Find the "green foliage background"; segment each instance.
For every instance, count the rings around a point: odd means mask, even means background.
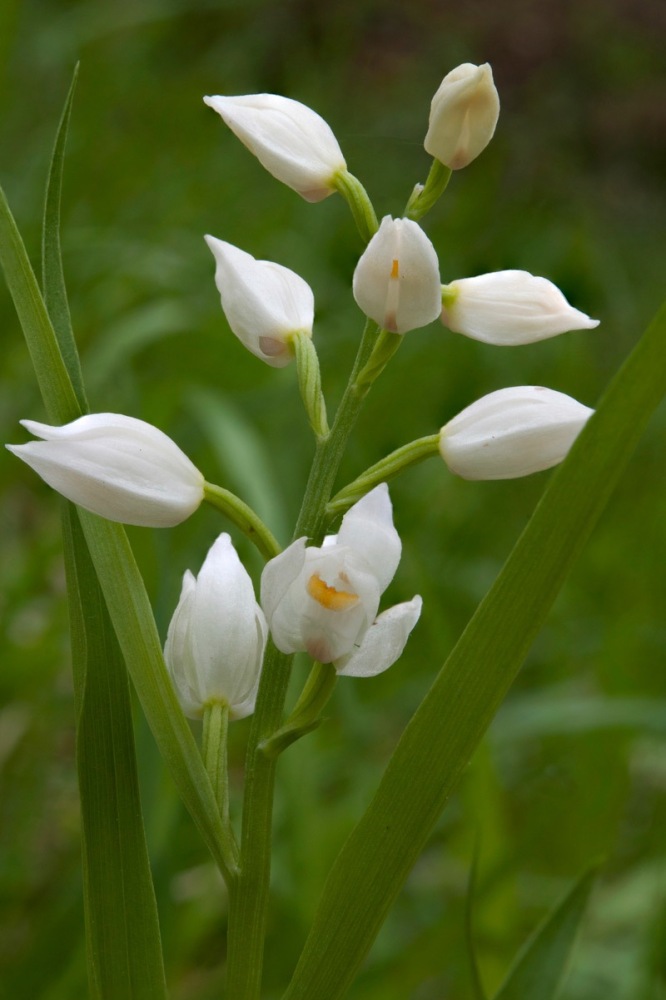
[[[325,116],[381,214],[399,214],[412,186],[429,168],[422,146],[430,98],[445,72],[462,61],[491,62],[503,105],[496,138],[480,159],[457,175],[426,227],[439,252],[443,280],[514,266],[552,278],[576,306],[601,319],[600,328],[513,350],[488,347],[450,334],[437,324],[407,336],[398,358],[372,392],[343,470],[349,479],[394,447],[435,430],[472,399],[507,384],[545,384],[593,404],[663,298],[664,156],[663,8],[655,2],[508,3],[319,3],[5,0],[0,9],[0,174],[32,253],[37,256],[43,185],[55,129],[74,63],[83,61],[70,136],[63,206],[63,247],[73,318],[93,410],[126,412],[157,424],[177,440],[210,479],[230,486],[261,511],[282,540],[288,538],[313,450],[292,370],[273,371],[245,353],[225,326],[202,233],[209,232],[302,273],[316,292],[316,342],[328,399],[339,397],[362,324],[349,287],[360,244],[341,198],[310,206],[269,177],[201,101],[203,93],[279,92],[303,101]],[[665,934],[666,694],[664,412],[662,407],[508,699],[386,925],[351,1000],[437,1000],[471,995],[464,932],[465,893],[475,838],[481,843],[474,918],[483,977],[493,989],[530,929],[585,864],[600,855],[606,861],[563,998],[569,1000],[655,1000],[666,996]],[[284,754],[276,816],[275,899],[267,948],[267,997],[278,997],[295,963],[327,870],[371,793],[397,737],[524,525],[549,474],[507,483],[465,484],[431,461],[391,487],[405,554],[387,601],[424,595],[425,612],[400,664],[376,680],[339,683],[325,726]],[[58,508],[51,491],[4,451],[0,460],[0,615],[0,997],[61,1000],[85,995],[72,699]],[[220,996],[227,900],[137,712],[142,787],[170,986],[175,1000]],[[186,566],[196,570],[216,532],[227,528],[213,511],[166,533],[129,529],[164,634]],[[43,417],[36,385],[8,295],[1,293],[0,425],[5,442],[25,440],[17,420]],[[238,805],[247,722],[232,730],[232,780]],[[249,568],[260,570],[254,551],[237,539]]]

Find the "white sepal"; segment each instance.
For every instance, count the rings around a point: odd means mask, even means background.
[[[305,547],[305,539],[298,539],[280,555],[268,563],[262,576],[262,603],[275,644],[284,653],[307,651],[313,658],[323,663],[332,662],[336,668],[346,672],[350,658],[362,649],[368,632],[374,628],[381,595],[395,573],[400,556],[401,544],[393,526],[390,500],[386,484],[380,484],[345,514],[338,536],[328,536],[321,547]],[[400,653],[415,619],[407,630],[400,612],[397,616],[381,617],[377,621],[386,621],[388,648],[371,638],[357,670],[368,676],[389,666]]]
[[[55,427],[29,420],[20,421],[27,430],[43,440],[20,445],[7,445],[8,449],[28,464],[53,488],[78,505],[107,519],[140,526],[165,527],[176,525],[191,515],[203,500],[204,478],[178,446],[160,430],[141,420],[120,414],[102,413],[83,416],[61,427]]]
[[[231,719],[237,719],[253,713],[267,636],[267,627],[264,615],[256,601],[251,580],[239,559],[228,534],[221,534],[211,548],[196,579],[188,570],[184,575],[181,596],[169,626],[164,652],[165,660],[183,711],[189,718],[201,718],[205,704],[218,700],[229,706]]]
[[[501,389],[483,397],[466,408],[440,430],[440,453],[452,472],[464,478],[474,480],[509,479],[523,476],[552,467],[564,459],[578,434],[594,411],[565,394],[550,389],[536,386],[520,386]]]
[[[338,674],[346,676],[365,677],[374,676],[388,669],[401,655],[411,632],[419,619],[422,607],[422,598],[417,595],[410,601],[396,605],[381,613],[366,632],[359,647],[347,656],[336,662],[335,666]]]
[[[480,154],[490,141],[494,133],[499,115],[499,96],[493,81],[492,71],[489,64],[477,66],[468,62],[457,67],[446,75],[432,100],[428,130],[423,145],[429,154],[453,170],[465,167]]]
[[[256,94],[240,96],[204,96],[204,102],[218,113],[233,132],[257,158],[269,173],[301,195],[306,201],[317,202],[335,192],[334,179],[337,173],[346,169],[346,163],[334,134],[324,119],[304,104],[282,96],[270,94]]]
[[[204,238],[216,261],[215,282],[221,297],[222,308],[232,331],[249,351],[273,367],[283,367],[294,358],[289,343],[295,332],[303,332],[311,336],[314,317],[314,296],[308,284],[298,274],[283,266],[269,261],[257,260],[247,252],[207,234]]]
[[[441,311],[441,285],[437,255],[431,242],[419,225],[410,219],[396,219],[386,216],[358,262],[353,279],[353,295],[360,309],[380,326],[388,331],[401,334],[426,325],[438,317]]]
[[[546,278],[535,276],[524,270],[506,270],[453,281],[443,288],[442,322],[451,330],[477,340],[496,345],[509,346],[533,343],[572,330],[595,328],[600,323],[571,306],[558,288]]]

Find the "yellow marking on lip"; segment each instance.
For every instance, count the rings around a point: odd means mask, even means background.
[[[399,260],[393,258],[391,271],[390,275],[391,279],[395,279],[399,278]]]
[[[307,590],[310,596],[327,609],[335,611],[345,610],[355,604],[359,598],[355,593],[336,589],[335,587],[327,585],[318,574],[313,574],[309,579],[307,585]]]

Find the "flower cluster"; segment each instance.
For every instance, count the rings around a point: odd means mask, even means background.
[[[594,328],[599,323],[570,305],[554,283],[521,270],[506,270],[442,283],[436,249],[417,221],[440,194],[452,171],[467,167],[488,146],[497,125],[500,103],[490,67],[464,64],[449,72],[433,97],[424,148],[435,159],[426,185],[417,185],[403,218],[384,217],[379,225],[362,186],[350,173],[334,133],[319,115],[299,102],[271,94],[205,97],[205,101],[273,176],[313,203],[340,191],[370,237],[352,276],[353,297],[383,346],[438,319],[451,331],[498,347],[529,344],[572,330]],[[346,512],[338,532],[314,547],[302,536],[266,564],[261,583],[261,607],[255,599],[253,586],[226,533],[213,544],[196,579],[188,570],[167,637],[164,657],[184,712],[196,719],[212,701],[225,703],[233,719],[253,712],[268,632],[284,654],[304,651],[320,663],[332,663],[338,675],[370,676],[385,670],[400,656],[421,612],[420,596],[379,613],[380,599],[396,572],[402,551],[385,482],[368,492]],[[159,527],[178,525],[210,497],[202,474],[173,441],[152,425],[125,415],[100,413],[83,416],[60,428],[25,420],[22,424],[40,440],[8,447],[55,489],[79,506],[109,519],[135,525]],[[520,385],[492,392],[468,406],[442,428],[437,439],[441,456],[452,472],[469,479],[514,478],[554,466],[564,458],[592,411],[576,400],[547,388]],[[229,328],[250,352],[273,368],[297,359],[301,389],[314,431],[321,441],[329,433],[313,341],[314,293],[301,277],[278,263],[264,260],[209,234],[206,241],[215,261],[215,281]]]

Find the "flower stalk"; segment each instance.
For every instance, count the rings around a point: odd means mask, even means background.
[[[268,528],[252,508],[230,491],[211,483],[204,482],[204,500],[222,513],[238,527],[256,547],[265,559],[273,558],[281,551],[281,547]]]

